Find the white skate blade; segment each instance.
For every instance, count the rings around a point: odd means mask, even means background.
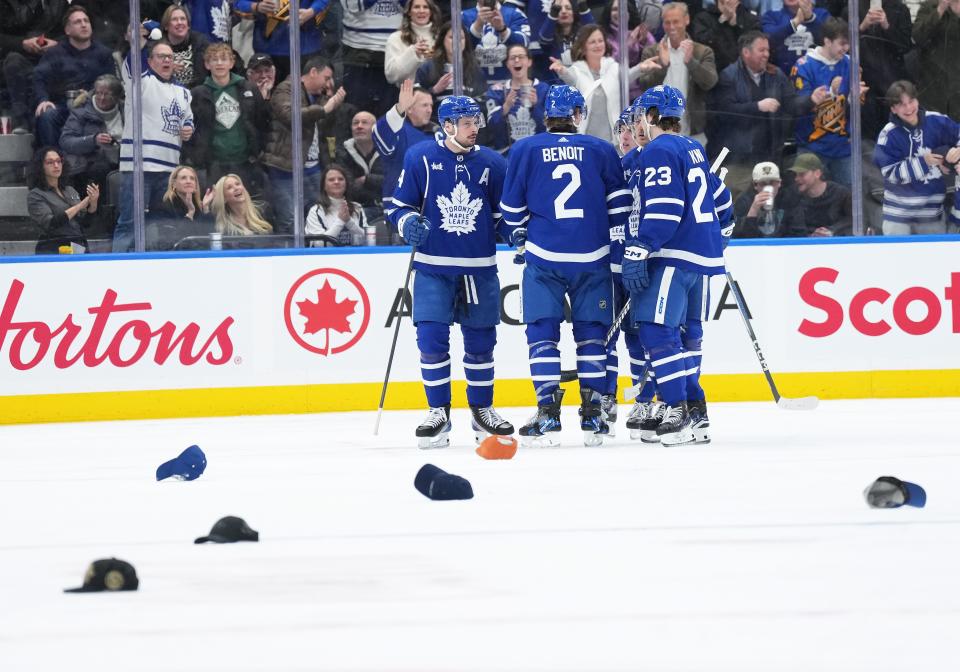
[[[630,436],[631,440],[639,440],[645,443],[653,444],[660,443],[660,437],[657,435],[655,430],[630,429]]]
[[[418,437],[418,448],[425,450],[443,448],[448,447],[450,443],[449,436],[449,432],[443,432],[433,437]]]
[[[490,434],[482,430],[474,430],[474,440],[476,445],[478,445],[484,441]]]
[[[693,430],[694,443],[699,444],[707,444],[711,442],[709,428],[702,428],[698,429]]]
[[[593,447],[602,445],[604,437],[610,434],[601,434],[590,431],[583,431],[583,442],[585,447]]]
[[[808,396],[810,397],[794,398],[780,397],[776,404],[782,409],[789,410],[813,410],[818,406],[819,400],[816,396]]]
[[[694,442],[694,438],[693,431],[688,427],[676,432],[660,435],[660,443],[665,446],[675,446],[688,444]]]
[[[560,446],[560,439],[559,432],[550,432],[542,436],[519,436],[520,446],[524,448],[547,448]]]

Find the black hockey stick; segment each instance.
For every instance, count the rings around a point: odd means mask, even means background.
[[[812,410],[818,405],[819,399],[815,396],[796,398],[789,398],[781,396],[770,372],[747,313],[745,304],[738,287],[728,269],[726,275],[727,282],[734,297],[737,307],[749,336],[763,372],[776,403],[781,408],[789,410]]]
[[[397,343],[400,325],[402,318],[402,311],[397,315],[394,333],[383,384],[374,429],[374,435],[378,434],[379,427],[383,410],[387,388]],[[416,252],[416,246],[412,246],[411,252],[401,297],[401,310],[405,302],[413,267],[414,259]]]
[[[604,345],[605,351],[612,339],[620,327],[628,312],[630,307],[630,299],[628,297],[622,309],[615,319],[608,331],[605,340]],[[570,370],[561,370],[560,383],[571,382],[578,379],[578,373],[576,369]]]

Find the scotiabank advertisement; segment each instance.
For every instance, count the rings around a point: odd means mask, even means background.
[[[298,254],[115,258],[0,264],[0,396],[308,385],[314,390],[356,383],[370,384],[369,401],[344,403],[344,410],[376,407],[397,319],[401,325],[391,380],[414,383],[420,380],[415,336],[402,286],[410,256],[407,248],[360,248],[349,251],[312,251]],[[926,242],[730,246],[727,264],[742,291],[767,362],[775,373],[944,370],[960,369],[960,240],[942,239]],[[705,329],[704,375],[759,374],[757,360],[724,276],[713,279],[710,317]],[[513,251],[499,251],[502,307],[496,355],[497,379],[522,381],[528,377],[527,354],[517,289],[523,267],[513,263]],[[567,327],[561,347],[566,368],[575,368],[572,338]],[[452,345],[454,363],[463,354],[455,329]],[[409,407],[422,406],[422,399],[410,399]],[[534,403],[524,398],[497,403]]]

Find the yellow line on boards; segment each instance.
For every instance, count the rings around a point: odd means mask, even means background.
[[[0,396],[0,424],[277,414],[376,410],[381,383],[345,383],[340,384],[104,392]],[[781,394],[790,397],[814,395],[824,399],[938,397],[960,396],[960,370],[924,370],[920,371],[888,371],[779,373],[775,379]],[[710,401],[764,401],[772,397],[762,374],[716,374],[703,376],[701,380]],[[497,380],[494,402],[499,406],[534,406],[533,385],[526,379]],[[389,385],[385,409],[422,409],[426,405],[420,382],[396,382]],[[454,406],[465,407],[465,382],[453,382]],[[577,406],[580,397],[575,389],[569,389],[565,403]],[[630,386],[629,379],[621,377],[620,390]]]

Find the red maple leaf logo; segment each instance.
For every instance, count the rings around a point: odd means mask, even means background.
[[[327,279],[317,293],[317,300],[315,304],[308,299],[296,303],[300,314],[307,318],[302,333],[309,334],[315,334],[326,328],[326,343],[324,355],[328,355],[330,348],[330,329],[342,333],[352,333],[351,328],[347,318],[355,312],[357,301],[349,299],[337,302],[336,290],[331,287]]]

